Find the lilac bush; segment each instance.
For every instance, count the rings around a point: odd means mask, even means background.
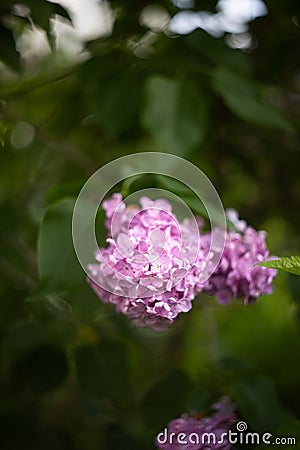
[[[211,416],[206,416],[202,414],[184,414],[179,418],[172,420],[168,425],[163,432],[159,433],[156,439],[156,447],[160,450],[199,450],[204,449],[217,450],[228,450],[232,448],[228,436],[228,432],[233,428],[237,421],[237,417],[235,411],[235,406],[228,397],[223,397],[219,402],[213,405],[213,412]]]
[[[105,225],[108,230],[107,247],[98,249],[95,254],[96,262],[88,266],[89,275],[88,282],[103,302],[113,304],[118,311],[128,316],[137,326],[146,326],[158,329],[172,323],[178,314],[189,311],[192,307],[192,302],[199,293],[205,293],[216,296],[219,303],[228,303],[232,298],[241,299],[246,303],[255,301],[260,295],[272,293],[272,283],[277,271],[256,264],[269,258],[269,252],[266,246],[264,232],[255,230],[239,219],[235,210],[228,210],[227,215],[234,224],[236,229],[227,232],[224,250],[217,268],[207,281],[202,282],[200,276],[204,266],[208,264],[211,240],[211,233],[202,231],[202,220],[198,218],[194,223],[190,218],[179,222],[172,210],[171,204],[165,199],[152,200],[146,197],[140,197],[140,206],[134,205],[126,206],[120,194],[114,194],[111,198],[104,201],[103,205],[106,215]]]

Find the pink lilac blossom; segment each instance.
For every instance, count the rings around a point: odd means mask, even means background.
[[[256,265],[270,257],[266,245],[264,232],[255,230],[239,219],[236,210],[228,210],[228,215],[236,229],[227,232],[224,250],[217,268],[207,281],[200,282],[203,269],[209,267],[211,250],[211,232],[202,232],[203,221],[186,219],[179,223],[169,202],[165,199],[153,200],[146,197],[141,197],[139,206],[132,205],[126,206],[120,194],[114,194],[111,198],[103,202],[106,218],[105,225],[108,230],[107,247],[97,249],[95,256],[97,262],[88,266],[89,273],[88,282],[103,302],[113,304],[118,311],[128,316],[137,325],[160,329],[173,322],[180,313],[190,311],[195,296],[201,292],[216,296],[219,303],[228,303],[232,298],[243,299],[245,303],[253,302],[262,294],[272,293],[272,283],[277,271]]]
[[[235,406],[228,397],[223,397],[219,402],[213,405],[213,412],[211,416],[205,416],[201,414],[183,414],[181,417],[171,421],[165,430],[159,434],[156,439],[156,447],[160,450],[218,450],[228,450],[232,448],[228,436],[228,432],[233,428],[237,421],[237,417],[235,413]]]
[[[236,225],[237,231],[231,230],[227,232],[225,247],[219,265],[212,275],[205,284],[199,284],[198,288],[210,295],[215,295],[219,303],[228,303],[234,298],[243,300],[245,304],[253,302],[261,295],[272,293],[273,287],[273,280],[277,274],[276,270],[263,267],[256,265],[260,262],[270,259],[269,252],[266,246],[265,239],[266,235],[264,231],[257,231],[246,225],[244,221],[240,221],[236,220]],[[206,240],[206,246],[210,245]],[[202,245],[205,241],[202,238]]]
[[[167,324],[172,323],[179,313],[189,311],[192,307],[191,303],[196,294],[195,287],[197,281],[193,272],[194,266],[197,262],[199,232],[197,224],[187,219],[180,223],[172,212],[172,207],[167,200],[161,199],[154,201],[144,196],[140,200],[141,208],[131,205],[126,207],[120,194],[114,194],[112,198],[103,202],[103,207],[106,213],[106,226],[110,232],[107,239],[108,247],[104,249],[100,248],[96,253],[97,264],[89,264],[88,269],[90,274],[88,281],[103,302],[114,304],[117,310],[125,314],[139,326],[148,326],[158,329]]]

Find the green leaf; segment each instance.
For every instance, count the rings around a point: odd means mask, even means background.
[[[231,110],[238,116],[244,120],[253,124],[273,129],[283,130],[292,129],[292,126],[279,110],[275,109],[272,105],[263,102],[258,85],[251,79],[229,69],[220,67],[214,70],[212,74],[214,87],[217,92],[221,95],[227,107]]]
[[[78,285],[75,285],[67,294],[65,299],[71,309],[73,316],[78,317],[82,320],[87,321],[93,321],[97,318],[102,314],[103,314],[103,310],[106,310],[105,306],[95,293],[84,279],[83,282]],[[63,307],[63,305],[58,305],[58,307]],[[57,311],[58,314],[61,311]]]
[[[71,225],[72,223],[72,216],[75,200],[73,199],[64,199],[53,205],[48,208],[41,225],[38,240],[38,266],[41,283],[46,285],[48,289],[50,289],[56,292],[73,287],[84,279],[84,273],[77,259],[73,246]]]
[[[43,30],[48,30],[49,26],[49,20],[52,13],[53,8],[52,4],[46,1],[26,0],[26,5],[30,7],[31,12],[31,16],[34,23],[40,26]]]
[[[251,66],[250,59],[246,53],[240,51],[232,50],[226,43],[224,39],[216,39],[204,31],[199,30],[195,33],[192,33],[185,38],[188,45],[199,55],[199,62],[204,65],[205,60],[204,57],[215,66],[223,66],[230,67],[232,70],[245,73],[249,73]]]
[[[72,22],[72,19],[68,12],[64,7],[57,3],[53,3],[52,12],[52,14],[56,14],[61,16],[67,19],[71,22]]]
[[[146,87],[146,101],[142,115],[142,125],[153,137],[161,147],[171,153],[182,155],[186,154],[198,146],[202,145],[206,137],[207,127],[207,108],[206,99],[201,96],[186,83],[181,83],[172,79],[160,76],[154,76],[148,80]]]
[[[280,269],[293,274],[300,276],[300,256],[291,256],[289,257],[284,257],[274,260],[267,261],[260,263],[259,264],[259,265],[270,268],[276,269]]]
[[[65,8],[64,8],[58,4],[45,1],[27,0],[23,3],[30,7],[31,12],[31,16],[34,23],[38,25],[43,29],[47,31],[49,30],[49,20],[54,14],[58,14],[66,18],[71,21],[71,18]]]
[[[110,78],[104,81],[99,81],[94,87],[90,89],[90,93],[89,97],[92,111],[94,114],[94,121],[99,124],[110,137],[115,137],[128,130],[131,126],[135,126],[137,112],[140,102],[141,94],[142,78],[139,74],[131,72],[125,72],[116,77]]]
[[[181,196],[191,196],[196,194],[187,186],[181,182],[174,178],[162,175],[155,175],[155,177],[157,181],[159,186],[168,190],[171,192],[178,194]]]
[[[122,188],[121,193],[123,197],[126,197],[130,192],[131,185],[141,177],[140,173],[139,175],[135,175],[130,177],[126,179],[125,180],[122,184]]]

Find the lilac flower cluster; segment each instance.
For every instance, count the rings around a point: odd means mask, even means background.
[[[236,231],[230,230],[227,232],[226,241],[222,257],[218,266],[210,278],[203,284],[199,283],[197,287],[205,292],[209,295],[214,295],[221,304],[229,303],[233,298],[238,299],[243,299],[245,304],[255,301],[260,295],[272,293],[273,285],[273,279],[278,274],[276,270],[258,266],[257,264],[270,258],[268,250],[265,243],[266,233],[263,231],[257,231],[247,225],[245,221],[239,219],[236,211],[229,208],[226,212],[228,217],[235,227]],[[209,244],[209,237],[207,234],[205,239],[202,240],[202,246],[208,248]]]
[[[269,252],[266,247],[265,240],[265,232],[261,231],[257,232],[252,227],[247,227],[243,233],[231,230],[227,233],[226,244],[219,264],[216,270],[202,287],[207,294],[216,296],[219,303],[228,303],[234,298],[243,300],[245,304],[253,302],[262,294],[270,294],[273,288],[272,284],[273,280],[277,273],[276,270],[258,266],[257,263],[267,260],[269,257]],[[201,290],[201,283],[197,287]]]
[[[212,408],[214,411],[211,416],[205,416],[201,414],[183,414],[181,417],[171,421],[163,432],[159,433],[156,439],[156,447],[160,450],[200,450],[204,449],[217,450],[229,450],[232,446],[229,438],[228,433],[238,421],[235,412],[235,407],[228,397],[223,397],[218,403],[214,404]]]
[[[106,213],[106,226],[109,230],[108,247],[97,251],[95,256],[99,264],[92,264],[88,267],[90,275],[88,280],[92,287],[104,302],[114,304],[119,311],[125,314],[140,326],[147,326],[158,328],[173,321],[179,313],[189,311],[192,307],[191,302],[194,298],[196,293],[195,288],[197,281],[192,270],[197,261],[198,247],[198,226],[187,219],[180,223],[172,212],[172,206],[165,200],[161,199],[153,201],[146,197],[140,199],[141,208],[134,206],[126,207],[120,194],[114,194],[112,198],[103,202],[103,207]]]
[[[144,196],[140,200],[141,207],[131,205],[126,207],[120,194],[116,194],[102,203],[107,217],[105,224],[108,230],[107,247],[98,249],[95,256],[97,263],[88,265],[89,274],[88,281],[103,302],[114,304],[117,310],[125,314],[139,326],[148,326],[158,330],[171,322],[182,312],[187,312],[191,309],[193,300],[200,291],[215,296],[220,303],[227,303],[233,298],[242,298],[246,304],[255,300],[262,294],[271,294],[273,281],[277,271],[256,265],[270,257],[265,242],[265,233],[256,231],[244,222],[239,220],[235,211],[229,210],[228,215],[236,227],[236,231],[231,230],[227,233],[224,251],[216,269],[206,282],[200,282],[200,275],[207,262],[210,250],[211,234],[202,232],[200,220],[194,222],[186,218],[181,224],[172,211],[172,207],[167,200],[161,199],[154,201]]]

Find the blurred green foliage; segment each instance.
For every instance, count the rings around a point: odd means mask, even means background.
[[[268,267],[284,270],[288,272],[299,276],[300,274],[300,257],[298,256],[292,256],[288,257],[284,257],[277,260],[273,260],[269,262],[265,262],[260,264]]]
[[[230,48],[223,38],[216,39],[200,30],[186,36],[172,37],[157,32],[149,54],[141,58],[133,51],[146,33],[137,18],[149,1],[110,1],[117,12],[113,34],[85,43],[88,58],[71,60],[58,53],[48,21],[54,13],[70,18],[63,8],[43,0],[21,2],[31,8],[31,18],[13,15],[14,0],[4,0],[0,7],[0,159],[1,163],[0,188],[0,449],[117,450],[154,449],[154,436],[170,419],[190,410],[205,411],[221,395],[229,393],[238,406],[239,413],[253,431],[266,431],[294,435],[299,432],[300,377],[299,282],[294,275],[279,274],[273,295],[247,307],[235,302],[223,308],[212,299],[204,299],[187,315],[183,315],[171,329],[163,333],[137,329],[107,305],[102,305],[87,284],[72,247],[71,217],[74,200],[88,177],[103,164],[120,156],[141,151],[164,151],[185,157],[201,168],[214,183],[225,206],[238,209],[242,217],[259,229],[266,229],[272,253],[280,255],[299,254],[300,190],[299,167],[300,79],[298,51],[299,43],[300,4],[294,0],[266,2],[270,14],[253,22],[250,28],[257,46],[246,51]],[[21,59],[14,42],[32,22],[46,31],[52,51],[48,56],[29,63]],[[203,211],[178,184],[148,177],[130,182],[125,188],[130,191],[155,184],[178,192],[196,212]],[[216,1],[196,2],[196,9],[214,10]],[[174,15],[178,9],[166,0],[158,2]]]

